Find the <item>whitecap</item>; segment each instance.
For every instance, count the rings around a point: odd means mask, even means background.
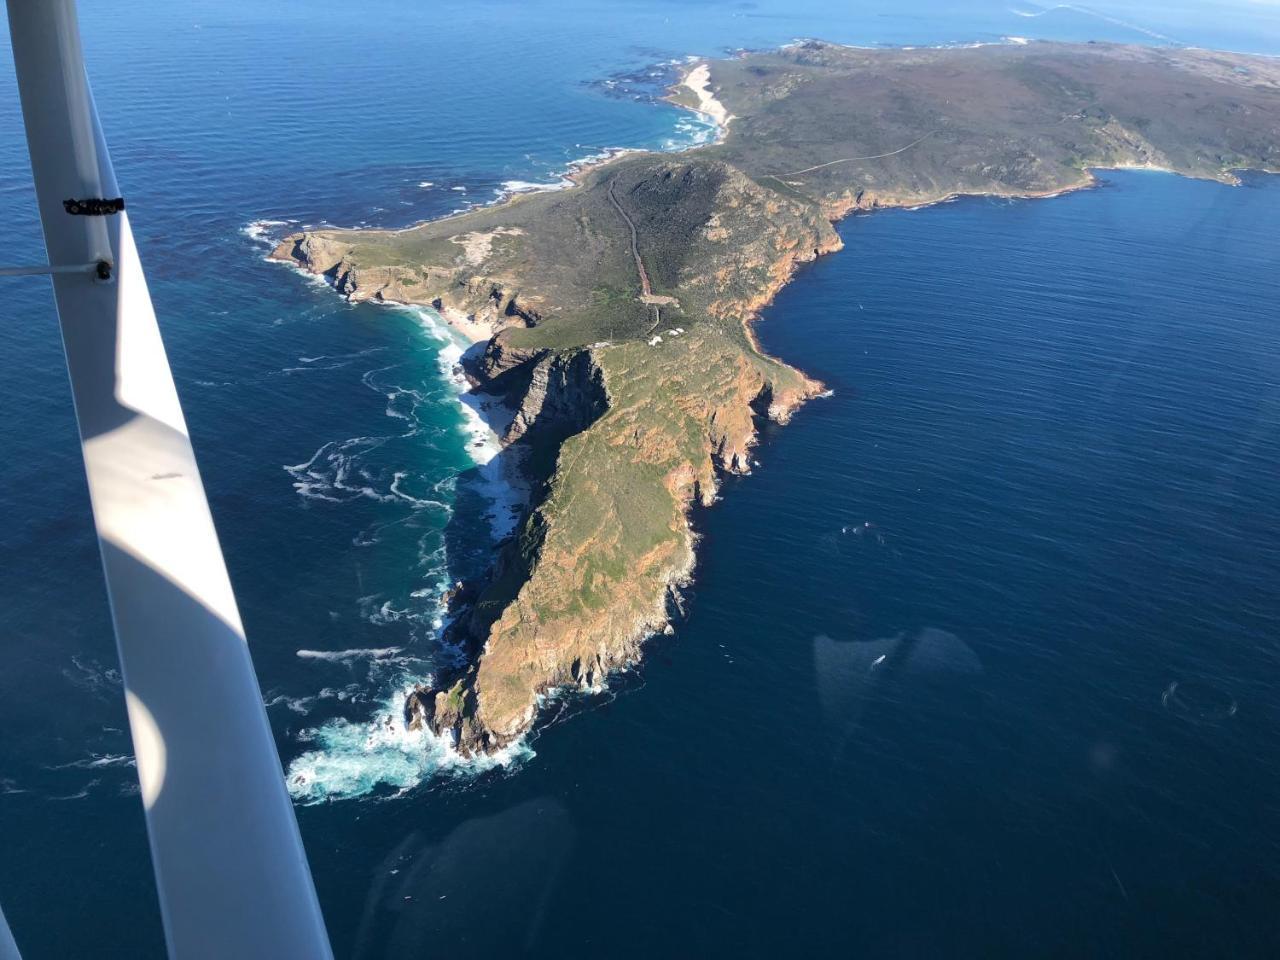
[[[391,493],[416,507],[429,507],[439,509],[450,515],[452,510],[447,504],[427,498],[415,497],[402,489],[401,485],[409,475],[407,471],[396,471],[389,489]]]
[[[321,651],[305,649],[300,649],[295,652],[297,658],[337,662],[348,664],[358,659],[386,659],[402,652],[402,648],[395,647],[385,648],[359,648],[336,651]]]
[[[81,689],[100,697],[118,697],[118,689],[122,684],[121,674],[117,668],[105,667],[92,660],[85,660],[73,654],[70,658],[75,670],[62,670],[63,676],[74,685]]]
[[[277,695],[263,701],[268,709],[282,705],[294,712],[304,716],[309,712],[310,706],[314,701],[315,697],[290,697],[283,695]]]
[[[83,799],[88,797],[92,788],[98,785],[100,781],[96,779],[91,781],[84,787],[76,793],[68,795],[50,795],[48,799],[54,801],[66,801]]]
[[[50,765],[45,768],[52,770],[71,769],[99,769],[109,767],[135,766],[135,759],[131,756],[125,755],[103,754],[92,753],[87,757],[61,764]]]

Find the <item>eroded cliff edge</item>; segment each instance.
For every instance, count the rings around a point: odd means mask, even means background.
[[[1090,184],[1090,166],[1151,166],[1231,182],[1238,167],[1280,167],[1280,68],[1264,58],[1114,46],[1041,44],[961,50],[865,51],[812,43],[711,65],[709,91],[733,121],[723,142],[686,153],[630,155],[585,171],[571,190],[525,196],[403,231],[309,231],[286,238],[273,255],[325,276],[346,297],[432,305],[485,348],[467,371],[481,389],[506,397],[517,411],[504,438],[528,472],[535,493],[529,509],[454,627],[470,652],[467,665],[408,698],[407,718],[453,737],[462,752],[493,751],[525,733],[535,721],[539,694],[558,686],[592,687],[610,671],[638,659],[642,640],[668,622],[672,589],[691,573],[695,553],[687,516],[694,502],[710,503],[720,473],[746,471],[758,416],[782,421],[823,386],[757,349],[748,324],[802,263],[842,245],[831,222],[852,211],[927,203],[958,194],[1043,196]]]

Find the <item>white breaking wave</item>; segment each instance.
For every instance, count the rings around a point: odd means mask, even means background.
[[[328,687],[312,697],[273,696],[267,703],[305,716],[320,699],[361,700],[361,686],[369,690],[377,707],[370,720],[336,718],[297,734],[310,747],[288,765],[287,784],[292,795],[301,803],[355,798],[388,788],[398,795],[437,775],[468,776],[534,756],[522,741],[491,757],[462,758],[448,739],[404,728],[403,701],[419,683],[432,683],[428,670],[459,660],[464,653],[439,643],[447,615],[442,597],[451,583],[444,544],[428,533],[420,542],[418,561],[428,581],[405,598],[374,593],[356,600],[362,619],[378,628],[407,629],[414,644],[430,640],[431,661],[425,661],[400,645],[325,651],[300,648],[295,655],[329,669],[368,670],[362,681],[337,690]],[[423,332],[435,343],[440,374],[460,405],[465,448],[480,476],[479,490],[492,504],[489,520],[495,538],[509,534],[523,493],[507,474],[499,438],[492,425],[511,418],[490,398],[475,395],[459,370],[464,345],[453,338],[452,330],[434,310],[412,308]],[[450,509],[447,504],[405,490],[414,479],[408,470],[394,470],[389,487],[361,465],[363,458],[393,438],[362,437],[326,444],[304,463],[287,467],[302,497],[343,502],[360,498],[407,503],[416,513],[421,506]],[[417,406],[441,402],[444,398],[384,383],[376,369],[365,376],[365,385],[388,396],[387,416],[408,422],[405,438],[418,435]],[[358,545],[376,544],[381,530],[402,521],[396,518],[359,534]],[[422,493],[448,496],[456,485],[457,475],[444,478]]]
[[[517,180],[504,181],[498,190],[499,195],[508,195],[520,193],[539,192],[548,192],[566,189],[572,186],[573,182],[565,177],[555,182],[536,182]]]
[[[317,745],[289,763],[285,782],[296,801],[306,804],[362,797],[381,787],[391,788],[399,796],[434,775],[470,775],[526,761],[535,754],[522,740],[493,755],[467,758],[457,752],[448,738],[438,737],[426,730],[410,731],[404,723],[403,703],[415,686],[407,683],[382,701],[375,717],[363,723],[337,719],[301,733],[299,737]]]
[[[669,152],[678,152],[694,148],[713,141],[720,131],[719,125],[711,119],[706,119],[700,114],[681,115],[674,128],[675,135],[664,140],[661,145],[662,150]]]
[[[413,478],[409,470],[392,470],[390,483],[386,483],[386,469],[370,469],[365,463],[367,457],[391,441],[417,436],[421,427],[416,415],[419,406],[431,400],[414,389],[376,383],[374,377],[395,367],[386,367],[369,371],[363,375],[362,382],[372,390],[383,393],[387,398],[386,416],[409,423],[405,432],[397,436],[365,436],[324,443],[306,462],[282,466],[293,478],[295,490],[305,499],[342,503],[362,498],[382,503],[402,502],[416,509],[434,509],[450,515],[452,507],[443,501],[414,495],[404,488]],[[331,369],[313,366],[318,361],[336,361],[333,366],[345,366],[348,361],[338,358],[301,358],[308,366],[300,369]],[[356,357],[372,351],[350,355]]]
[[[389,488],[390,492],[401,499],[415,506],[424,507],[434,507],[451,513],[451,509],[447,504],[428,498],[416,497],[401,489],[401,485],[409,475],[407,471],[396,471],[393,476],[393,480]]]
[[[396,607],[391,599],[380,601],[378,594],[359,598],[362,618],[373,625],[380,626],[402,622],[422,622],[425,618],[434,625],[439,621],[438,611],[433,611],[425,615],[421,609],[415,610],[409,605],[402,609]],[[433,555],[423,559],[428,560],[423,566],[440,572],[435,584],[411,592],[410,597],[417,599],[441,596],[450,585],[444,568],[443,547],[440,547]]]
[[[92,659],[87,662],[75,654],[70,658],[75,670],[63,669],[62,674],[66,679],[79,688],[100,697],[118,697],[122,679],[119,671],[112,667],[104,667]]]
[[[50,795],[46,798],[52,801],[65,801],[83,799],[88,797],[92,789],[100,784],[101,780],[96,778],[91,780],[78,791],[76,793],[65,795]]]
[[[294,221],[288,221],[264,219],[250,222],[242,228],[241,232],[255,242],[271,243],[269,234],[272,232],[272,228],[287,226]]]
[[[467,452],[478,468],[481,492],[491,505],[488,517],[494,541],[500,541],[510,535],[523,505],[527,502],[529,491],[516,472],[500,456],[502,446],[495,426],[506,427],[513,414],[494,399],[476,394],[460,369],[463,347],[452,334],[452,329],[434,309],[424,307],[417,310],[422,326],[440,345],[438,359],[441,375],[454,389],[463,417],[463,431],[467,439]]]
[[[478,410],[478,404],[468,403],[463,398],[474,399],[470,385],[461,371],[463,348],[452,336],[449,327],[435,310],[423,307],[419,312],[422,325],[439,342],[438,363],[441,377],[450,384],[457,398],[464,420],[463,431],[468,440],[467,454],[477,465],[482,466],[492,461],[501,451],[500,439]]]
[[[517,194],[537,192],[553,192],[567,189],[575,185],[575,176],[586,169],[609,160],[641,151],[636,148],[613,147],[604,149],[569,162],[548,181],[531,181],[516,179],[505,181],[494,191],[497,199],[493,202],[499,202]],[[686,144],[681,144],[668,149],[683,149]],[[674,140],[665,142],[674,145]]]
[[[354,361],[363,357],[378,353],[385,352],[387,348],[382,346],[375,346],[348,353],[328,355],[310,356],[301,356],[297,358],[299,363],[310,366],[319,365],[316,369],[336,369],[348,366]],[[289,371],[296,368],[284,368]]]

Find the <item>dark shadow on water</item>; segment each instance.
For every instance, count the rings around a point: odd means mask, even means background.
[[[464,821],[438,842],[431,842],[419,831],[412,831],[391,848],[375,868],[359,925],[353,955],[356,959],[419,956],[425,951],[480,957],[512,956],[527,953],[537,940],[545,920],[548,904],[559,883],[561,869],[576,847],[576,832],[567,809],[556,799],[546,796],[528,800],[492,816],[475,817]]]

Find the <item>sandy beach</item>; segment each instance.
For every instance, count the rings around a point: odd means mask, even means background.
[[[697,111],[709,117],[720,127],[720,135],[723,136],[733,118],[709,89],[710,75],[709,65],[703,62],[690,71],[682,80],[681,85],[692,91],[699,101]]]
[[[447,306],[442,306],[435,312],[469,345],[487,341],[492,337],[495,331],[490,324],[476,320],[462,310]]]

